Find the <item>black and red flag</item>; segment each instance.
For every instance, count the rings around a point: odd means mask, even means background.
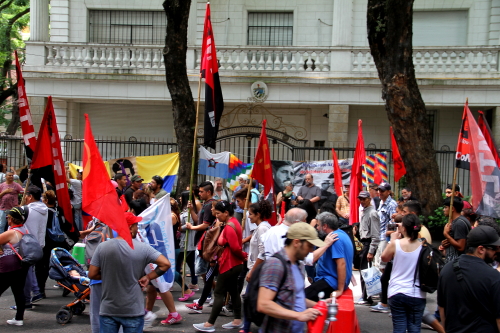
[[[65,219],[72,224],[72,232],[74,227],[74,223],[72,211],[67,184],[66,174],[59,135],[53,106],[51,96],[49,96],[38,136],[37,143],[31,165],[31,183],[42,188],[41,177],[51,183],[55,190],[58,204],[63,209]]]
[[[464,106],[461,129],[459,135],[457,146],[456,155],[456,162],[455,167],[463,169],[470,170],[470,148],[471,150],[470,141],[470,137],[469,124],[470,118],[469,120],[466,113],[470,113],[468,106],[468,102],[466,102]]]
[[[201,74],[205,81],[205,107],[204,130],[204,145],[215,149],[215,142],[216,142],[219,124],[224,107],[222,92],[219,78],[217,58],[210,13],[210,6],[207,2],[202,46],[201,65]]]
[[[500,157],[498,153],[498,149],[496,144],[494,140],[493,139],[491,130],[490,126],[489,126],[484,114],[482,111],[477,111],[479,112],[478,125],[493,155],[498,166],[500,166]]]
[[[15,51],[15,58],[17,81],[18,99],[17,104],[18,102],[19,113],[23,138],[24,140],[26,155],[29,161],[32,160],[37,141],[31,115],[26,93],[25,84],[19,62],[18,57],[17,51]]]

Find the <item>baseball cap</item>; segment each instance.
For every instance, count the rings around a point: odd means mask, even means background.
[[[130,180],[132,182],[139,181],[143,181],[144,179],[139,176],[141,175],[133,175]]]
[[[318,238],[317,231],[312,226],[307,223],[303,222],[298,222],[291,225],[286,235],[286,238],[291,239],[307,240],[311,244],[316,246],[321,247],[326,244]]]
[[[476,227],[470,231],[467,237],[467,245],[470,247],[476,247],[481,245],[484,246],[500,246],[500,238],[494,228],[489,226],[481,225]]]
[[[142,221],[142,217],[136,216],[132,213],[130,212],[126,212],[125,215],[126,220],[128,225],[132,225],[141,221]]]
[[[392,188],[390,184],[386,182],[381,183],[378,187],[378,189],[384,191],[388,191],[389,189],[389,192]]]
[[[360,191],[358,195],[358,198],[370,198],[370,196],[369,192],[365,191]]]

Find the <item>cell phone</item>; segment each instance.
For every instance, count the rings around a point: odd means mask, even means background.
[[[398,225],[396,224],[398,223],[389,223],[388,226],[388,230],[393,231],[393,230],[397,230]]]

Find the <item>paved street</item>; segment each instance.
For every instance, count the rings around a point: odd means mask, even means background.
[[[90,322],[87,309],[82,316],[74,316],[71,322],[64,326],[57,324],[55,316],[59,308],[66,303],[70,302],[70,296],[64,298],[61,296],[62,290],[53,288],[54,282],[49,280],[47,284],[47,299],[41,301],[35,306],[34,310],[26,310],[24,327],[16,327],[7,325],[5,321],[14,317],[14,311],[9,309],[10,305],[14,305],[13,297],[9,289],[0,299],[0,332],[14,332],[18,331],[41,332],[90,332]],[[180,324],[169,327],[168,328],[160,324],[160,320],[163,320],[167,315],[165,306],[160,301],[156,301],[156,305],[154,310],[159,316],[154,325],[156,325],[147,332],[159,332],[163,331],[176,332],[195,332],[191,324],[203,322],[208,319],[211,307],[206,307],[203,314],[188,314],[187,310],[182,302],[176,302],[176,306],[179,313],[184,317],[184,321]],[[356,308],[362,332],[367,333],[386,333],[391,331],[392,326],[390,317],[386,314],[370,312],[368,307],[364,306],[356,306]],[[229,332],[221,328],[221,325],[232,320],[222,316],[218,318],[216,325],[218,328],[215,332]],[[428,310],[434,310],[436,306],[436,297],[435,294],[428,296],[427,305]],[[174,291],[174,296],[176,300],[180,295],[180,287],[176,285]],[[355,299],[359,298],[360,294],[360,290],[359,285],[354,287]],[[358,281],[359,281],[359,272],[354,272]],[[258,332],[255,327],[254,332]],[[432,332],[424,330],[422,332]]]

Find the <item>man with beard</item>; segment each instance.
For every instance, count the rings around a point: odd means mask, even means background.
[[[497,255],[500,248],[500,238],[494,229],[488,226],[478,226],[470,231],[467,237],[468,248],[466,254],[462,255],[445,265],[439,277],[438,294],[438,303],[441,320],[446,332],[474,332],[491,333],[500,331],[500,273],[487,264],[492,263]]]
[[[284,181],[293,181],[294,177],[294,173],[293,166],[291,161],[271,161],[272,165],[274,182],[274,193],[276,194],[282,192],[285,188]]]
[[[167,193],[162,187],[164,182],[163,178],[157,175],[156,175],[154,176],[153,176],[151,181],[149,185],[152,191],[151,195],[151,199],[155,199],[155,201],[159,200],[161,198],[167,194]]]
[[[318,293],[322,291],[328,296],[334,291],[336,291],[336,297],[340,296],[347,289],[351,279],[354,250],[349,236],[342,230],[338,229],[339,225],[337,217],[331,213],[325,212],[320,214],[316,218],[319,223],[319,237],[336,234],[338,239],[328,248],[322,256],[318,257],[314,256],[314,260],[318,260],[316,267],[316,275],[312,284],[305,289],[306,298],[314,301],[318,301]]]
[[[314,205],[316,210],[320,207],[318,207],[318,202],[321,198],[321,190],[317,185],[316,187],[313,181],[313,176],[310,174],[306,174],[305,179],[305,185],[300,188],[297,194],[297,199],[300,201],[305,199],[309,199]]]

